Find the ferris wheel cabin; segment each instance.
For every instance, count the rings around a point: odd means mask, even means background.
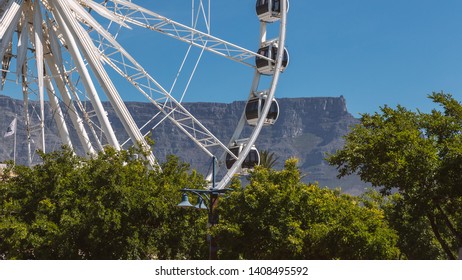
[[[281,0],[257,0],[256,5],[256,12],[260,20],[266,22],[274,22],[280,19],[281,15]],[[288,4],[288,0],[287,0],[287,4]]]
[[[257,69],[261,74],[266,75],[273,75],[275,70],[276,64],[276,60],[278,51],[278,47],[277,42],[270,42],[261,47],[258,51],[258,54],[267,58],[260,57],[256,56],[256,65]],[[289,57],[288,52],[286,48],[284,48],[284,52],[281,67],[282,72],[287,66],[289,62]]]
[[[248,154],[244,160],[241,166],[242,169],[251,169],[260,164],[260,155],[258,151],[253,145]],[[233,145],[229,150],[236,156],[240,156],[239,155],[242,151],[244,147],[244,144]],[[226,165],[227,169],[230,169],[236,161],[236,159],[229,154],[227,154],[226,159]]]
[[[249,99],[246,105],[245,112],[246,119],[248,124],[255,127],[262,114],[263,108],[267,99],[267,94],[261,94],[258,96],[256,96]],[[264,125],[271,125],[275,123],[279,115],[279,106],[277,101],[273,98],[271,102],[271,105],[267,115],[266,116],[264,121]]]

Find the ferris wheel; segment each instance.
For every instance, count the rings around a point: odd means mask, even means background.
[[[260,30],[255,35],[255,44],[248,47],[222,39],[211,32],[212,17],[211,0],[192,0],[185,9],[190,9],[191,20],[189,24],[182,23],[173,16],[162,14],[161,2],[153,9],[144,8],[134,1],[124,0],[0,0],[0,26],[1,90],[15,84],[20,92],[17,96],[24,104],[22,111],[27,138],[29,164],[32,160],[33,145],[46,152],[48,144],[45,135],[45,126],[52,122],[56,126],[61,143],[72,147],[80,146],[85,154],[92,155],[109,145],[120,151],[127,145],[134,145],[141,149],[150,150],[144,136],[149,132],[156,133],[155,128],[164,122],[171,122],[184,135],[194,142],[196,147],[215,160],[223,174],[216,187],[224,188],[235,174],[244,173],[259,163],[260,158],[255,142],[262,128],[275,122],[279,113],[279,107],[274,96],[280,74],[288,64],[289,58],[285,47],[286,19],[289,2],[278,0],[257,0],[255,19],[260,25]],[[231,139],[224,141],[215,136],[213,125],[207,127],[185,108],[182,102],[202,58],[207,52],[252,70],[251,89],[240,97],[248,99]],[[177,55],[184,57],[174,76],[172,83],[167,86],[148,72],[129,50],[123,47],[118,38],[129,29],[144,29],[146,39],[154,32],[183,43],[188,51]],[[152,117],[144,123],[136,123],[124,101],[120,81],[130,85],[130,93],[153,105]],[[112,109],[125,130],[128,139],[122,139],[113,129],[102,100],[108,100]],[[181,75],[187,81],[178,96],[172,93]],[[151,166],[158,166],[155,149],[146,158]],[[251,127],[250,135],[242,135],[245,127]],[[73,132],[78,136],[78,143],[71,142]],[[190,68],[186,66],[187,61],[193,61]],[[175,8],[180,14],[180,4]],[[273,38],[267,38],[271,31]],[[163,44],[156,40],[155,45]],[[194,49],[198,55],[193,57]]]

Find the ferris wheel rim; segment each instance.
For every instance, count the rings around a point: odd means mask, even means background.
[[[216,186],[212,186],[212,188],[223,189],[227,186],[234,176],[241,168],[243,162],[253,147],[264,125],[265,118],[268,113],[271,106],[271,102],[266,102],[263,107],[260,117],[249,138],[245,141],[243,149],[238,159],[228,171],[222,179],[218,182]],[[270,88],[267,95],[267,100],[273,100],[280,75],[282,71],[282,66],[285,47],[287,16],[289,1],[281,1],[281,5],[280,24],[278,42],[279,47],[278,49],[273,78],[272,77]],[[255,71],[254,77],[250,92],[250,97],[255,92],[262,74],[257,71]],[[262,30],[266,27],[266,22],[261,22],[261,37],[262,35],[261,43],[264,43],[267,39],[262,37],[266,35],[266,30]],[[237,131],[244,129],[239,124],[234,133],[234,135],[238,134]],[[245,110],[241,118],[240,122],[244,123],[245,114]],[[231,139],[232,141],[236,139]]]

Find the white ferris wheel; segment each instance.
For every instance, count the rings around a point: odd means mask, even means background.
[[[248,47],[222,39],[211,32],[212,5],[210,0],[192,0],[187,6],[192,19],[189,24],[181,23],[174,18],[140,6],[143,1],[115,0],[0,0],[0,25],[1,91],[10,84],[16,84],[20,94],[14,95],[24,103],[22,111],[27,138],[29,161],[33,152],[32,143],[45,152],[48,144],[45,135],[45,124],[52,122],[56,126],[61,142],[70,147],[80,146],[85,154],[92,155],[103,149],[104,145],[112,145],[116,150],[132,145],[148,149],[145,139],[147,132],[156,133],[155,129],[163,122],[170,122],[195,143],[196,147],[212,158],[217,159],[218,167],[224,170],[216,188],[224,188],[234,175],[244,172],[259,163],[259,154],[255,142],[262,128],[275,122],[279,113],[279,107],[274,96],[280,74],[288,64],[288,54],[285,48],[286,18],[289,2],[277,0],[257,0],[255,18],[260,24],[260,31],[255,33],[255,44]],[[193,79],[195,70],[205,53],[210,53],[254,70],[250,90],[239,98],[248,98],[242,115],[230,139],[224,141],[213,135],[214,127],[207,127],[185,108],[182,102],[189,86],[183,88],[180,95],[174,96],[172,89],[180,74],[186,76],[187,84]],[[144,29],[147,37],[156,32],[183,43],[188,49],[181,64],[175,76],[173,85],[164,85],[153,77],[135,58],[141,55],[131,54],[118,40],[119,34],[135,28]],[[136,123],[123,100],[118,83],[122,80],[131,86],[131,92],[154,106],[152,117],[145,123]],[[102,100],[108,100],[129,139],[119,139],[108,118]],[[199,53],[194,59],[192,70],[185,74],[183,70],[193,48]],[[147,158],[150,165],[157,166],[155,147]],[[72,143],[71,133],[77,134],[79,143]],[[245,127],[251,127],[250,135],[241,134]],[[47,120],[46,109],[52,111],[52,120]],[[36,104],[32,111],[30,103]],[[160,8],[163,1],[157,1]]]

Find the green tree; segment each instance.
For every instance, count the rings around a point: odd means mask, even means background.
[[[297,160],[293,158],[286,161],[284,170],[278,171],[257,166],[251,176],[249,185],[242,189],[237,180],[232,185],[233,191],[229,192],[227,197],[220,202],[220,223],[213,233],[219,238],[220,258],[231,259],[393,259],[398,257],[399,252],[396,246],[397,236],[386,224],[383,211],[376,207],[361,207],[359,199],[334,190],[322,189],[315,185],[308,185],[300,182],[300,172],[297,166]]]
[[[437,259],[445,259],[446,256],[439,243],[435,238],[431,228],[425,217],[415,217],[411,215],[413,206],[406,204],[401,193],[394,193],[390,195],[383,195],[375,190],[369,190],[361,195],[361,203],[367,207],[377,207],[383,210],[385,215],[385,219],[388,223],[390,227],[394,229],[397,233],[399,238],[397,244],[401,252],[400,259],[416,259],[420,260]]]
[[[189,172],[189,167],[174,157],[170,157],[162,166],[163,172],[148,169],[145,161],[136,159],[133,155],[139,151],[117,151],[108,147],[96,157],[88,159],[75,156],[69,148],[47,154],[42,154],[43,163],[32,168],[21,166],[11,166],[14,176],[10,176],[6,171],[0,184],[0,258],[11,259],[136,259],[203,258],[207,255],[205,223],[204,215],[197,212],[184,212],[176,206],[180,189],[188,184],[205,185],[203,178],[194,172]]]
[[[430,113],[412,112],[401,106],[394,109],[386,106],[382,108],[380,113],[362,115],[360,121],[345,138],[346,142],[343,148],[327,158],[328,162],[337,167],[340,177],[357,172],[363,181],[369,182],[374,186],[380,188],[383,194],[388,194],[395,190],[399,192],[401,196],[397,207],[401,207],[416,223],[425,221],[431,229],[433,236],[438,242],[448,259],[456,259],[458,248],[462,247],[462,189],[460,185],[462,177],[462,105],[448,94],[440,93],[434,93],[429,96],[436,104],[442,105],[442,110],[434,110]]]

